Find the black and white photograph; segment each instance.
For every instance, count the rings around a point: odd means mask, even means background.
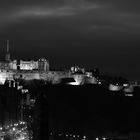
[[[140,1],[136,0],[0,0],[0,140],[140,140],[140,49]]]

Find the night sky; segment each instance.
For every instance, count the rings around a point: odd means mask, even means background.
[[[6,50],[6,39],[10,40],[10,49],[12,57],[17,59],[24,58],[38,59],[43,56],[47,58],[50,62],[50,66],[53,67],[65,66],[67,67],[75,65],[86,67],[98,67],[103,72],[107,72],[111,74],[123,76],[129,79],[140,79],[140,67],[139,63],[140,45],[140,13],[139,2],[135,0],[65,0],[21,0],[0,0],[0,58],[2,59]]]

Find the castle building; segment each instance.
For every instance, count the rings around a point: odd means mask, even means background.
[[[44,58],[42,58],[37,61],[32,60],[30,61],[26,61],[20,60],[20,64],[19,67],[20,65],[20,70],[34,70],[45,71],[49,71],[49,62]]]
[[[3,70],[9,70],[9,62],[1,61],[0,64],[0,69]]]
[[[7,46],[6,50],[5,61],[1,61],[0,64],[0,70],[32,70],[45,71],[49,71],[49,62],[48,60],[44,58],[40,58],[38,61],[30,60],[21,60],[19,61],[15,60],[11,60],[10,56],[9,45],[9,40],[7,40],[7,44],[6,48]]]
[[[20,60],[20,64],[19,67],[20,65],[20,70],[37,70],[38,68],[38,61],[31,60],[29,61]]]
[[[14,61],[10,61],[9,66],[10,70],[17,70],[17,60],[12,60]]]
[[[49,71],[49,62],[44,58],[40,58],[38,61],[38,70],[41,71]]]

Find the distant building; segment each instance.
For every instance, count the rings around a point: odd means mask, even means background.
[[[0,64],[0,69],[3,70],[9,70],[9,62],[1,61]]]
[[[20,60],[20,63],[19,67],[20,65],[20,70],[33,70],[38,69],[38,61],[33,61],[35,60],[28,61]]]
[[[45,59],[39,59],[38,61],[31,60],[29,61],[25,60],[21,60],[20,59],[19,64],[18,64],[17,60],[13,60],[8,62],[6,61],[1,61],[0,64],[0,69],[3,70],[34,70],[45,71],[49,71],[49,62]]]
[[[0,70],[34,70],[45,71],[49,71],[49,64],[48,60],[44,59],[46,58],[41,58],[37,61],[31,60],[21,60],[19,61],[15,60],[11,60],[10,56],[9,47],[9,40],[7,40],[7,49],[5,57],[5,61],[1,61],[0,64]]]
[[[14,61],[10,61],[9,64],[9,69],[12,70],[17,70],[17,60],[12,60]]]
[[[17,70],[17,60],[13,60],[8,62],[6,61],[1,61],[0,64],[0,69],[3,70]]]
[[[41,71],[49,71],[49,62],[44,58],[40,58],[38,61],[38,70]]]
[[[79,66],[73,66],[75,67],[71,67],[71,72],[74,73],[79,73],[79,72],[84,74],[85,73],[85,69],[83,68],[77,67]]]
[[[49,71],[49,63],[46,59],[42,58],[37,61],[32,60],[28,61],[20,60],[20,64],[19,67],[20,65],[20,70],[34,70],[45,71]]]

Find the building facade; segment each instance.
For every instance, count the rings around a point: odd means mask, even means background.
[[[1,61],[0,64],[0,69],[3,70],[32,70],[45,71],[49,71],[49,63],[46,59],[42,58],[44,59],[40,59],[37,61],[31,60],[29,61],[25,60],[21,60],[20,59],[19,64],[18,64],[17,60],[12,60],[8,62],[6,61]]]
[[[49,71],[49,62],[46,60],[48,59],[42,58],[41,57],[38,61],[38,70],[41,71]]]
[[[21,70],[37,70],[38,68],[38,62],[33,60],[29,61],[20,60],[20,65],[19,63],[20,69]]]
[[[49,71],[49,62],[44,58],[42,58],[37,61],[32,60],[30,61],[26,61],[20,60],[20,64],[19,67],[20,65],[20,70],[34,70],[45,71]]]

